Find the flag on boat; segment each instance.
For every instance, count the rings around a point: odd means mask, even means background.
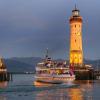
[[[74,68],[73,64],[70,64],[70,71],[69,72],[71,76],[74,75]]]

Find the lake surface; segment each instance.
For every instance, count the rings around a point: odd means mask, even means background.
[[[100,83],[99,79],[98,81],[91,81],[93,82],[87,81],[76,81],[72,84],[78,84],[78,86],[71,87],[67,88],[68,87],[63,87],[59,88],[61,87],[59,86],[55,88],[55,86],[51,86],[50,84],[50,86],[46,84],[46,85],[34,82],[34,75],[22,74],[23,75],[19,74],[17,75],[13,75],[13,80],[8,83],[6,82],[0,82],[0,100],[100,100]],[[47,88],[43,87],[46,86]]]

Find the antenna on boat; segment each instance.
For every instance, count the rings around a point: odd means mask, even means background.
[[[46,48],[46,53],[45,58],[48,58],[48,48]]]

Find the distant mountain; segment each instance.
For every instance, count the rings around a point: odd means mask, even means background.
[[[42,60],[40,57],[13,57],[15,58],[4,59],[5,64],[8,70],[8,71],[13,72],[24,72],[28,71],[31,72],[29,71],[34,72],[35,70],[35,68],[36,64]]]
[[[34,72],[35,71],[35,67],[37,63],[43,60],[42,58],[38,57],[14,57],[12,58],[4,59],[4,62],[8,70],[8,71],[13,72],[26,72],[26,71],[30,72]],[[97,68],[97,65],[99,68],[100,64],[100,60],[88,60],[84,59],[84,63],[86,64],[90,64],[95,68]],[[61,59],[57,59],[56,61],[64,61],[66,60]],[[67,61],[68,64],[68,60],[65,61]]]

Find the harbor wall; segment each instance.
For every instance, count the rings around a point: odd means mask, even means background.
[[[96,77],[93,70],[92,71],[90,70],[86,71],[82,70],[84,71],[80,70],[82,71],[74,71],[74,72],[76,76],[76,80],[92,80],[96,79]]]
[[[10,81],[12,79],[12,75],[10,73],[6,72],[7,73],[0,73],[0,81]]]

